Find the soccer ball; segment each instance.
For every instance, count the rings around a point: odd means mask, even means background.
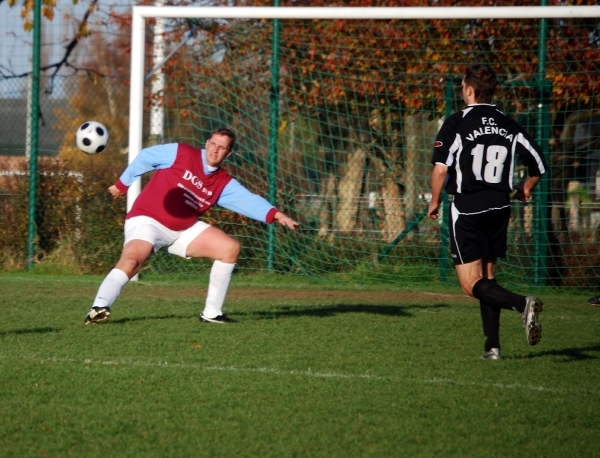
[[[95,121],[89,121],[82,124],[77,131],[76,136],[76,143],[78,148],[85,153],[92,155],[102,152],[107,146],[109,139],[109,134],[107,129],[102,123]]]

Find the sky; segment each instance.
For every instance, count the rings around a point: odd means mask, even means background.
[[[0,4],[0,64],[4,70],[15,74],[19,74],[31,71],[31,48],[33,40],[33,32],[26,32],[23,28],[23,20],[20,16],[21,12],[20,6],[9,7],[6,0]],[[53,21],[42,18],[42,44],[46,52],[52,57],[57,57],[61,51],[61,40],[64,40],[65,32],[70,31],[67,23],[64,19],[64,15],[71,12],[77,17],[82,17],[88,2],[72,5],[71,0],[58,0],[57,11]]]
[[[21,82],[17,82],[14,78],[6,80],[1,76],[7,76],[22,75],[31,71],[33,32],[28,32],[23,29],[23,20],[20,16],[21,12],[20,1],[12,9],[5,0],[0,4],[0,98],[9,98],[18,97],[22,92]],[[71,16],[78,20],[82,19],[90,1],[84,0],[73,6],[72,0],[57,0],[57,6],[55,10],[55,16],[52,22],[42,17],[42,65],[60,61],[64,55],[65,47],[75,36],[76,28],[76,22],[65,17]],[[117,5],[128,9],[130,4],[127,0],[112,0],[104,1],[100,0],[100,8],[107,12],[110,5]],[[79,44],[74,52],[79,53],[85,52],[85,41]],[[92,20],[102,18],[102,13],[93,14]]]
[[[33,31],[27,32],[23,29],[24,20],[20,17],[22,0],[17,0],[18,5],[10,8],[7,1],[0,2],[0,98],[13,98],[22,97],[26,78],[15,79],[10,77],[31,73]],[[80,0],[75,6],[72,0],[56,0],[55,16],[52,21],[42,18],[42,67],[59,62],[64,55],[66,47],[76,34],[77,25],[84,15],[91,0]],[[133,4],[137,4],[137,0],[98,0],[99,10],[90,17],[90,23],[94,30],[94,22],[105,18],[111,7],[123,10],[129,10]],[[76,47],[70,57],[71,62],[79,55],[85,55],[86,47],[90,45],[89,40],[82,40]],[[189,6],[203,6],[212,4],[214,0],[198,0],[189,2]],[[70,70],[63,68],[59,75],[71,74]],[[95,27],[100,31],[106,31],[105,27]],[[60,91],[55,95],[60,98]]]

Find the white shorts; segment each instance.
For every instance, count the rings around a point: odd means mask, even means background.
[[[205,222],[199,221],[188,229],[181,231],[174,231],[166,227],[151,217],[143,216],[137,216],[132,218],[125,220],[124,230],[125,238],[124,244],[132,240],[143,240],[153,244],[155,254],[159,249],[166,248],[169,253],[188,259],[186,255],[188,245],[201,233],[211,226]]]

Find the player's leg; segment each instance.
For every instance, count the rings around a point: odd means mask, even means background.
[[[239,242],[222,231],[203,222],[199,222],[193,227],[184,232],[177,241],[168,250],[171,254],[184,255],[188,258],[208,258],[214,260],[210,273],[208,291],[204,309],[199,318],[203,322],[224,323],[234,321],[223,314],[223,307],[235,265],[240,254],[241,248]]]
[[[543,305],[541,300],[534,296],[523,296],[510,291],[502,287],[495,279],[481,278],[472,286],[472,296],[490,306],[498,309],[502,308],[516,311],[520,313],[525,327],[527,339],[530,345],[536,345],[541,340],[541,326],[539,322],[539,314],[542,310]]]
[[[501,359],[501,350],[499,334],[500,330],[500,318],[501,308],[492,306],[481,300],[480,301],[480,309],[484,333],[486,340],[484,344],[484,352],[481,358],[493,360]],[[495,281],[495,272],[496,264],[495,259],[483,259],[482,270],[485,278]]]
[[[489,253],[488,240],[485,230],[487,226],[485,212],[486,208],[481,208],[482,198],[476,201],[467,196],[455,198],[451,206],[449,226],[450,230],[451,250],[458,278],[463,292],[473,297],[473,286],[483,278],[493,278],[495,264],[488,262],[483,258]],[[499,336],[499,316],[500,308],[491,305],[479,299],[483,331],[486,340],[484,344],[484,352],[481,358],[488,359],[501,359]]]
[[[483,192],[454,198],[451,208],[450,223],[451,248],[459,281],[464,292],[494,307],[516,310],[522,313],[526,305],[525,297],[511,292],[505,289],[493,280],[495,273],[495,258],[506,256],[507,232],[508,224],[510,217],[510,203],[507,196],[496,192]]]
[[[90,311],[85,320],[85,324],[107,322],[110,316],[110,308],[120,294],[122,289],[129,281],[132,277],[138,273],[141,267],[153,251],[153,245],[147,241],[141,240],[132,240],[125,244],[122,254],[116,266],[110,271],[101,284],[98,290]]]
[[[480,309],[484,334],[486,338],[484,345],[484,354],[481,356],[485,359],[500,359],[501,355],[500,353],[501,349],[499,336],[500,326],[500,315],[501,309],[489,305],[482,301],[480,301]]]
[[[473,298],[473,288],[476,283],[483,278],[483,259],[477,259],[473,261],[461,264],[455,264],[455,267],[460,286],[464,293],[465,293]]]
[[[241,251],[240,243],[235,239],[216,227],[209,226],[194,238],[187,247],[186,256],[193,258],[208,258],[225,263],[236,263]]]
[[[455,265],[458,278],[462,288],[465,293],[477,299],[482,300],[488,304],[495,307],[518,311],[522,313],[526,305],[526,297],[517,294],[503,288],[495,279],[491,279],[483,276],[482,266],[484,260],[478,260],[463,264]]]
[[[169,230],[153,219],[146,217],[135,217],[125,222],[125,243],[119,260],[116,265],[105,278],[99,288],[91,308],[85,320],[85,324],[96,323],[102,323],[108,321],[111,312],[110,308],[120,294],[122,289],[134,275],[138,273],[146,260],[160,247],[170,243],[178,236],[178,232]]]
[[[493,278],[496,264],[487,259],[480,259],[468,263],[455,265],[456,270],[461,287],[466,294],[479,299],[482,322],[484,335],[486,339],[484,346],[484,354],[481,356],[486,359],[500,359],[499,323],[501,307],[489,303],[485,297],[474,297],[473,290],[474,285],[484,278],[492,282],[496,282]]]
[[[210,274],[208,290],[204,309],[200,316],[201,321],[219,323],[231,321],[223,312],[223,307],[235,266],[241,250],[239,242],[215,227],[210,227],[195,239],[188,247],[187,254],[192,257],[205,257],[214,259]]]
[[[122,288],[132,277],[138,273],[141,267],[151,254],[153,250],[153,245],[147,241],[141,240],[131,240],[125,244],[120,258],[114,269],[109,273],[100,287],[93,305],[95,307],[110,307],[118,296]]]
[[[502,287],[495,279],[495,261],[497,257],[505,257],[506,253],[508,224],[510,217],[510,201],[501,193],[487,192],[483,194],[478,194],[455,198],[452,205],[450,215],[450,231],[452,252],[458,277],[464,292],[480,300],[483,305],[482,314],[489,315],[488,319],[482,318],[490,327],[485,331],[487,335],[494,332],[495,313],[487,308],[499,310],[503,308],[520,312],[525,323],[528,342],[533,346],[541,339],[541,329],[537,316],[541,310],[541,301],[533,296],[527,297],[516,294]]]

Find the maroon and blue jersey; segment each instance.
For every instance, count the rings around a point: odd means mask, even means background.
[[[185,144],[173,143],[146,148],[141,151],[123,173],[115,185],[122,193],[126,193],[128,189],[139,176],[150,171],[157,171],[136,199],[126,217],[145,216],[151,217],[170,229],[179,231],[187,229],[195,224],[200,216],[216,204],[223,207],[262,222],[272,223],[277,210],[262,197],[249,191],[223,169],[208,166],[205,161],[205,151]]]

